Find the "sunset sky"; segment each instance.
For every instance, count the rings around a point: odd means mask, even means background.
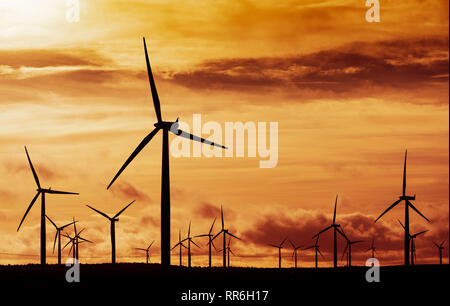
[[[80,21],[71,23],[66,20],[66,2],[59,0],[0,0],[0,264],[39,263],[39,253],[40,203],[35,204],[18,233],[16,228],[37,189],[23,149],[27,146],[43,187],[79,192],[79,196],[47,196],[47,214],[59,224],[66,224],[74,216],[85,229],[84,237],[96,243],[80,245],[81,262],[110,262],[109,223],[87,208],[86,203],[112,215],[133,200],[137,201],[121,216],[116,228],[118,261],[144,261],[146,256],[133,249],[145,247],[153,240],[152,261],[159,262],[160,227],[161,135],[156,136],[119,178],[109,192],[106,186],[132,151],[151,130],[156,119],[146,73],[142,37],[146,37],[164,119],[192,123],[193,114],[201,114],[203,121],[215,121],[224,127],[225,122],[278,122],[278,163],[275,168],[259,169],[260,157],[228,158],[171,158],[172,244],[176,243],[179,228],[185,236],[191,220],[193,234],[205,234],[223,204],[227,227],[244,241],[232,241],[232,265],[277,267],[277,250],[266,245],[279,243],[287,236],[296,244],[311,245],[313,235],[331,222],[335,195],[339,194],[337,221],[351,239],[366,241],[352,248],[352,264],[363,265],[371,252],[366,252],[374,236],[381,265],[403,263],[403,231],[397,220],[403,220],[403,203],[374,224],[375,218],[401,195],[404,151],[408,149],[408,194],[417,194],[415,205],[432,223],[411,212],[411,233],[430,230],[416,240],[417,263],[438,263],[438,251],[431,241],[441,242],[449,237],[449,66],[448,0],[381,0],[381,23],[365,22],[365,0],[292,1],[257,0],[216,1],[124,0],[80,0]],[[332,234],[328,233],[319,238],[324,259],[320,259],[320,266],[332,266]],[[203,248],[194,250],[193,265],[207,264],[207,241],[199,240]],[[300,266],[313,266],[313,251],[300,252]],[[51,255],[55,230],[47,223],[47,255]],[[284,265],[292,266],[291,247],[286,244]],[[178,263],[177,251],[172,253],[172,264]],[[345,244],[342,240],[339,245],[339,259]],[[448,263],[448,250],[446,246],[443,262]],[[221,264],[219,254],[213,264]]]

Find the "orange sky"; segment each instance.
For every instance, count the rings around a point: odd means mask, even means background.
[[[231,264],[250,266],[277,266],[276,252],[265,243],[277,243],[287,235],[296,243],[310,245],[312,235],[330,222],[334,197],[339,192],[338,220],[351,238],[366,240],[365,244],[353,248],[353,263],[363,265],[372,236],[376,236],[381,264],[398,264],[402,262],[402,230],[396,219],[403,217],[401,207],[389,212],[375,227],[372,221],[400,195],[404,149],[408,149],[408,193],[417,194],[416,207],[434,222],[429,225],[413,212],[411,231],[431,230],[416,242],[418,263],[436,263],[437,251],[430,241],[448,239],[449,206],[448,1],[381,1],[381,23],[367,23],[364,18],[366,9],[363,0],[298,1],[205,1],[81,0],[80,23],[67,23],[65,2],[56,0],[1,0],[0,5],[0,140],[0,264],[38,262],[38,257],[19,257],[1,253],[39,254],[39,204],[32,209],[19,233],[16,228],[36,189],[23,147],[27,145],[43,185],[82,193],[76,197],[48,196],[47,213],[62,225],[75,216],[86,229],[85,236],[96,244],[80,246],[82,262],[108,261],[110,254],[109,228],[106,220],[93,214],[84,204],[89,204],[108,213],[115,213],[133,199],[138,200],[124,213],[116,227],[118,261],[144,260],[133,249],[156,239],[153,260],[159,261],[159,241],[161,138],[157,136],[121,176],[111,191],[106,191],[107,184],[134,148],[153,127],[155,118],[145,70],[142,37],[146,35],[164,119],[191,122],[194,113],[201,114],[204,121],[216,121],[222,125],[227,121],[279,122],[278,166],[271,169],[259,169],[259,158],[171,158],[172,242],[176,241],[179,227],[185,234],[190,220],[195,235],[207,231],[221,204],[225,207],[226,222],[245,242],[233,242],[234,257]],[[324,235],[321,244],[327,265],[331,264],[331,235]],[[195,252],[194,265],[207,263],[205,247]],[[301,255],[302,265],[313,265],[312,251]],[[48,223],[48,255],[55,232]],[[286,264],[291,266],[290,251],[286,251]]]

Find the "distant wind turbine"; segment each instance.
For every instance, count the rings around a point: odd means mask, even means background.
[[[25,149],[28,161],[38,188],[35,196],[32,200],[27,209],[17,229],[18,232],[22,224],[33,205],[39,196],[41,194],[41,234],[40,253],[41,265],[46,265],[46,231],[45,214],[46,216],[45,209],[45,194],[65,194],[78,195],[78,193],[53,190],[52,191],[51,187],[47,189],[41,187],[39,179],[37,174],[34,168],[30,158],[26,146]]]
[[[187,250],[187,248],[183,243],[182,239],[181,238],[181,230],[179,230],[179,242],[173,246],[172,250],[176,248],[178,245],[179,247],[179,265],[181,268],[182,264],[182,247],[186,248]]]
[[[221,222],[222,227],[221,231],[220,231],[213,237],[211,241],[215,240],[220,234],[223,234],[223,249],[226,249],[227,243],[226,245],[227,238],[227,234],[230,238],[228,239],[235,238],[241,240],[240,238],[230,233],[228,229],[225,228],[224,221],[223,207],[221,205],[221,218],[222,224]],[[225,252],[223,252],[223,267],[226,268],[227,266],[227,259],[226,261],[227,253]]]
[[[341,227],[342,232],[344,235],[346,242],[346,246],[343,253],[341,260],[342,260],[345,255],[347,255],[347,266],[350,267],[351,267],[351,255],[352,245],[355,244],[363,242],[362,240],[351,241],[345,234],[344,229]]]
[[[445,239],[441,244],[438,244],[433,241],[433,244],[438,248],[439,252],[439,264],[443,265],[442,264],[442,252],[444,248],[444,245],[446,241]]]
[[[213,231],[214,226],[216,219],[217,218],[215,218],[209,231],[208,234],[198,235],[193,238],[206,237],[208,237],[209,240],[207,244],[209,247],[209,266],[211,269],[212,265],[212,247],[216,248],[212,240],[214,236]]]
[[[314,245],[304,248],[302,249],[305,250],[306,250],[314,248],[315,252],[315,268],[318,268],[318,253],[323,259],[324,257],[320,251],[318,243],[319,236],[317,236]]]
[[[187,241],[188,247],[187,245],[188,257],[188,267],[191,268],[191,261],[192,257],[191,250],[191,243],[195,245],[196,247],[200,248],[193,240],[194,237],[191,237],[190,235],[191,227],[191,223],[190,221],[189,225],[187,238],[186,238],[180,242],[184,242]]]
[[[116,253],[115,232],[115,222],[119,221],[118,217],[121,214],[131,205],[136,201],[134,200],[126,206],[115,215],[112,217],[110,217],[106,214],[88,205],[86,205],[86,206],[108,219],[111,223],[110,229],[111,233],[111,237],[112,257],[112,263],[115,264],[116,262]]]
[[[293,249],[293,255],[295,264],[295,268],[299,267],[297,266],[298,256],[298,249],[299,251],[302,247],[303,249],[303,245],[298,246],[294,245],[294,244],[290,239],[289,241]]]
[[[406,171],[407,153],[407,149],[405,152],[404,162],[403,181],[402,194],[399,199],[386,209],[375,221],[376,222],[385,214],[390,210],[396,206],[403,201],[405,202],[405,222],[404,228],[405,232],[404,237],[404,265],[410,265],[410,235],[409,224],[410,226],[409,217],[409,208],[411,208],[422,217],[426,220],[431,223],[431,221],[422,214],[410,201],[415,200],[416,195],[412,196],[406,196]]]
[[[269,246],[271,246],[278,249],[279,266],[280,270],[282,266],[282,257],[281,250],[283,247],[283,245],[287,239],[287,236],[280,244],[280,245],[269,244]]]
[[[230,265],[230,254],[233,254],[231,255],[236,256],[233,252],[230,247],[231,241],[231,239],[229,239],[228,242],[228,244],[226,249],[222,249],[217,252],[226,252],[227,254],[227,266],[229,269]]]
[[[58,242],[58,264],[61,264],[61,233],[66,227],[71,225],[75,223],[75,221],[69,223],[60,227],[58,227],[46,214],[46,217],[56,229],[56,233],[54,241],[53,249],[53,253],[54,252],[56,244],[57,240]]]
[[[154,242],[153,240],[151,243],[146,249],[142,248],[136,248],[136,250],[138,250],[145,251],[146,253],[146,262],[148,265],[150,256],[149,253],[149,251]]]
[[[77,233],[72,237],[70,235],[66,234],[61,234],[65,237],[69,239],[69,242],[62,248],[65,249],[70,243],[71,245],[71,246],[69,250],[69,256],[72,252],[72,256],[75,263],[75,260],[79,261],[79,244],[84,242],[93,243],[93,242],[82,237],[80,235],[84,230],[83,228],[81,231]]]
[[[220,148],[227,149],[223,146],[183,131],[178,128],[178,118],[175,122],[163,121],[161,113],[160,103],[149,60],[145,39],[143,38],[147,69],[155,112],[157,117],[157,121],[154,125],[155,127],[142,141],[132,153],[108,185],[108,190],[122,172],[159,131],[162,130],[162,163],[161,186],[161,265],[166,268],[170,265],[170,252],[171,248],[170,237],[170,186],[169,163],[169,142],[168,138],[169,132],[182,137]]]
[[[336,224],[336,213],[338,198],[338,196],[336,196],[334,209],[333,220],[331,225],[320,231],[320,232],[313,236],[313,238],[319,237],[319,235],[333,228],[334,236],[333,260],[333,264],[334,268],[336,268],[338,259],[337,254],[338,250],[337,249],[337,233],[338,233],[345,238],[345,236],[339,228],[341,227],[340,224]]]
[[[410,248],[411,246],[410,255],[410,264],[413,265],[415,264],[416,258],[416,257],[415,238],[427,232],[429,230],[426,230],[413,234],[409,236],[410,240]],[[398,221],[403,228],[405,230],[406,230],[405,227],[399,219]]]

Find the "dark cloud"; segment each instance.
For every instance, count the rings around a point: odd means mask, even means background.
[[[114,196],[116,196],[120,198],[128,200],[151,201],[150,197],[145,193],[132,186],[132,185],[127,182],[119,182],[121,183],[114,184],[110,189]]]
[[[46,166],[41,164],[37,165],[38,164],[33,163],[34,168],[35,167],[37,174],[39,178],[48,179],[60,178],[63,177],[63,175],[59,174],[58,174]],[[31,169],[25,161],[25,164],[4,164],[5,167],[8,172],[16,174],[17,173],[29,172],[30,177],[32,177],[32,174]]]
[[[167,77],[177,84],[196,89],[211,89],[244,91],[255,90],[259,91],[265,88],[285,88],[342,94],[347,94],[355,91],[359,88],[384,87],[396,89],[414,89],[418,87],[431,84],[445,84],[448,80],[448,36],[423,39],[386,41],[370,43],[359,42],[332,49],[309,54],[278,58],[246,58],[215,60],[206,62],[189,71],[172,73]]]
[[[209,204],[211,203],[203,202],[205,203],[201,203],[199,207],[195,210],[196,215],[197,215],[204,218],[211,218],[220,217],[220,207],[215,205]]]

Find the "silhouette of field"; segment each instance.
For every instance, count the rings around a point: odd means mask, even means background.
[[[215,292],[221,299],[217,297],[213,304],[243,304],[266,305],[270,304],[285,305],[280,302],[294,301],[301,295],[322,292],[317,298],[330,299],[326,292],[347,291],[379,292],[379,289],[396,290],[407,287],[416,296],[415,288],[420,289],[420,294],[426,294],[426,289],[437,291],[447,287],[449,265],[421,265],[406,267],[398,266],[380,267],[380,283],[369,283],[364,279],[368,267],[341,267],[336,269],[330,268],[269,269],[261,268],[195,268],[173,267],[166,271],[158,264],[82,264],[80,270],[80,283],[66,283],[65,276],[67,269],[65,266],[49,265],[43,269],[40,265],[12,266],[0,266],[0,279],[3,290],[9,287],[37,289],[63,289],[58,292],[66,292],[76,288],[78,294],[89,294],[96,297],[102,296],[114,300],[114,293],[121,295],[125,294],[132,299],[147,296],[154,300],[164,301],[168,304],[189,304],[180,300],[184,292]],[[249,291],[269,291],[266,301],[225,301],[226,290]],[[339,296],[337,300],[345,300],[344,296]],[[207,301],[199,304],[208,304]]]

